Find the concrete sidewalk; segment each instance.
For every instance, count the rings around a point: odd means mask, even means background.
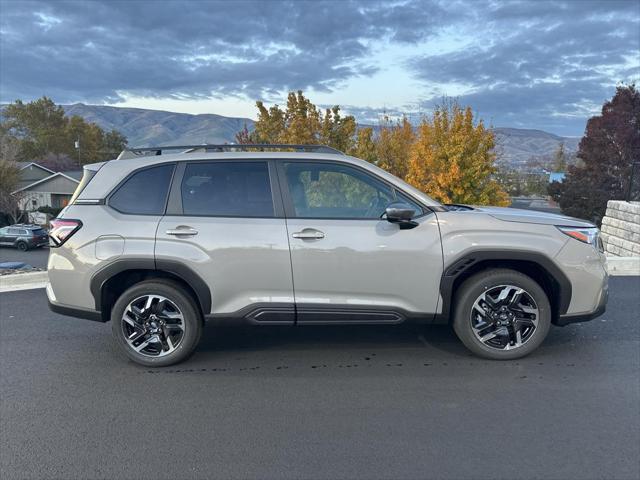
[[[48,276],[46,271],[39,271],[41,272],[24,273],[0,276],[0,293],[5,292],[42,288],[45,288],[48,282]],[[640,276],[640,257],[608,257],[607,263],[610,276]]]

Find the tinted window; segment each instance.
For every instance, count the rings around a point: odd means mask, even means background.
[[[159,215],[164,213],[165,205],[171,178],[174,166],[170,164],[150,168],[139,171],[133,174],[125,183],[121,185],[111,197],[109,201],[109,205],[120,212],[130,214],[152,214]]]
[[[186,168],[181,188],[184,215],[234,216],[245,217],[270,217],[274,215],[274,210],[267,162],[237,162],[207,162],[189,164]]]
[[[421,213],[421,209],[414,203],[396,194],[395,190],[371,176],[354,168],[343,165],[301,162],[285,164],[286,177],[296,216],[307,218],[338,218],[379,219],[384,213],[387,206],[392,202],[400,200],[405,201],[415,208],[417,214]]]

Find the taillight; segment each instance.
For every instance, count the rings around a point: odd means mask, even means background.
[[[52,219],[50,223],[49,237],[51,241],[50,244],[51,247],[58,247],[65,243],[70,237],[82,227],[82,223],[80,220],[64,219]]]

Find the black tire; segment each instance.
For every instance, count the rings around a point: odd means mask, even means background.
[[[111,317],[113,337],[120,349],[128,358],[141,365],[149,367],[163,367],[176,364],[186,359],[193,353],[199,342],[202,333],[203,323],[202,316],[194,299],[177,283],[170,280],[160,279],[153,279],[136,284],[124,292],[115,303],[112,309]],[[123,316],[128,305],[136,299],[146,295],[156,295],[164,297],[174,303],[182,314],[184,326],[184,333],[175,350],[163,356],[154,357],[136,352],[126,339],[123,324]]]
[[[517,271],[506,269],[493,269],[480,272],[472,276],[463,282],[456,293],[454,309],[453,326],[457,335],[467,348],[480,357],[495,360],[510,360],[524,357],[533,351],[543,342],[547,335],[551,324],[551,309],[548,297],[542,287],[530,277]],[[531,334],[521,345],[509,350],[501,350],[485,344],[476,336],[472,323],[472,314],[475,302],[483,293],[504,285],[513,286],[523,289],[534,301],[538,309],[537,325]]]
[[[28,244],[25,242],[21,241],[16,244],[17,249],[23,252],[26,252],[28,249]]]

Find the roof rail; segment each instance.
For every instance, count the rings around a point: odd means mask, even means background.
[[[152,147],[130,148],[121,152],[117,159],[125,159],[136,158],[141,156],[160,155],[166,150],[181,150],[177,153],[189,153],[201,151],[206,152],[220,152],[257,150],[261,151],[270,150],[292,150],[300,152],[313,152],[345,155],[344,153],[334,148],[324,145],[277,144],[203,144],[199,145],[164,146]]]

